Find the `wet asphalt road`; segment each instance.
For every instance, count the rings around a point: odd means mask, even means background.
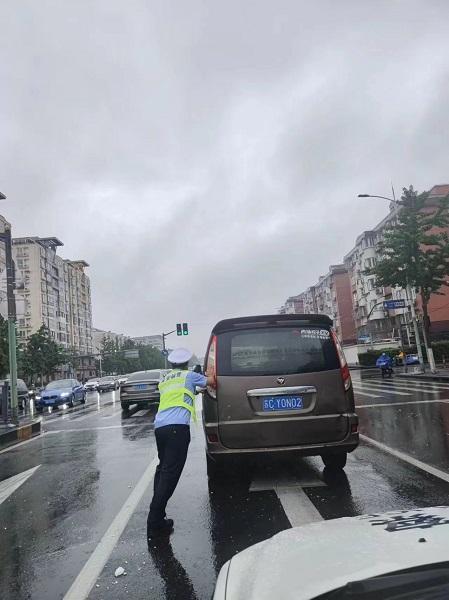
[[[266,462],[240,472],[226,484],[208,489],[201,424],[192,425],[192,439],[187,464],[180,483],[168,507],[168,514],[175,519],[175,531],[169,541],[147,545],[145,534],[146,517],[151,495],[151,475],[148,470],[156,457],[152,411],[135,409],[127,419],[121,415],[118,391],[102,395],[90,393],[86,404],[44,415],[43,435],[0,453],[0,565],[1,597],[6,600],[70,598],[66,594],[72,585],[72,599],[82,600],[80,578],[96,576],[88,599],[211,599],[218,569],[237,552],[284,529],[304,522],[304,505],[308,503],[320,520],[386,510],[448,504],[449,481],[449,384],[418,382],[398,378],[382,381],[374,371],[352,373],[363,442],[349,458],[344,476],[334,477],[325,471],[319,458]],[[121,519],[125,529],[109,549],[103,543],[111,538],[111,525]],[[25,481],[6,497],[1,488],[16,481],[9,479],[29,470]],[[98,575],[91,568],[93,553],[107,563]],[[143,485],[146,493],[133,505],[128,502],[135,488]],[[115,579],[114,570],[123,565],[128,575]]]

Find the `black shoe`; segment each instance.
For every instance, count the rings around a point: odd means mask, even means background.
[[[160,525],[147,528],[147,534],[148,538],[153,538],[166,535],[170,535],[172,532],[174,523],[173,519],[168,519],[166,518]]]

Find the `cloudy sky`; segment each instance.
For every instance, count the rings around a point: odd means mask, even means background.
[[[211,326],[221,318],[276,311],[287,296],[301,292],[351,249],[356,236],[382,218],[389,206],[381,200],[357,200],[358,192],[390,195],[392,181],[397,190],[412,183],[419,191],[449,181],[449,39],[447,33],[449,2],[426,0],[303,1],[299,0],[118,0],[63,2],[56,0],[3,0],[0,4],[0,120],[0,190],[9,196],[0,209],[12,223],[15,235],[57,236],[64,242],[63,257],[88,261],[93,293],[94,326],[137,336],[169,330],[179,321],[190,322],[192,348],[202,355]]]

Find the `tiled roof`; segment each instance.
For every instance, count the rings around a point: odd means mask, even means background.
[[[429,195],[430,198],[435,197],[446,197],[449,193],[449,184],[442,184],[440,185],[436,185],[430,190]]]

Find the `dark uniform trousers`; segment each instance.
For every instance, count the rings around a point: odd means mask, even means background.
[[[168,501],[173,494],[178,482],[185,464],[190,440],[190,429],[189,425],[167,425],[155,429],[155,434],[159,460],[154,479],[154,493],[148,516],[147,524],[148,528],[156,528],[164,522],[166,506]]]

